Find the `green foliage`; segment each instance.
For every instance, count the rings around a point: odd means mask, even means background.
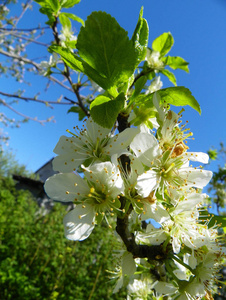
[[[61,0],[61,7],[64,8],[70,8],[79,3],[81,0]]]
[[[112,17],[104,12],[93,12],[87,19],[85,23],[85,27],[82,27],[78,36],[77,47],[80,56],[85,63],[84,66],[85,74],[97,83],[103,88],[107,90],[114,86],[116,86],[128,80],[134,72],[136,65],[136,54],[132,43],[129,39],[126,31],[120,27],[116,20]],[[96,77],[96,72],[100,76]],[[86,68],[88,64],[89,68]]]
[[[0,181],[0,229],[1,233],[0,250],[0,299],[20,299],[27,300],[34,299],[38,300],[49,299],[75,300],[88,299],[124,299],[125,294],[111,295],[114,284],[107,276],[106,270],[110,270],[115,266],[112,266],[112,249],[114,249],[117,243],[113,233],[98,225],[90,238],[82,242],[76,242],[68,241],[63,235],[63,231],[62,218],[65,213],[65,207],[60,204],[55,204],[53,212],[43,217],[37,214],[37,206],[30,194],[26,191],[17,191],[14,186],[13,181],[9,178],[2,178]]]
[[[171,82],[176,86],[177,85],[176,82],[176,78],[174,74],[168,70],[167,69],[163,69],[162,71],[161,69],[161,73],[167,77],[168,77],[168,78],[170,81]]]
[[[171,87],[164,89],[159,90],[158,93],[160,95],[162,103],[169,104],[176,106],[184,106],[188,105],[190,106],[201,114],[201,110],[200,106],[196,100],[192,95],[189,89],[181,86],[179,87]]]
[[[149,33],[149,29],[147,21],[142,17],[143,15],[143,7],[142,7],[140,12],[138,22],[136,26],[135,30],[132,37],[132,41],[134,45],[135,50],[137,54],[138,62],[139,63],[146,58],[146,51],[148,44]]]
[[[69,13],[63,12],[65,13],[61,13],[60,16],[63,15],[68,18],[78,22],[82,24],[84,27],[84,21],[82,19],[75,15],[71,13]]]
[[[68,113],[72,112],[74,113],[78,113],[79,121],[81,121],[85,118],[86,114],[84,112],[80,107],[76,106],[72,106],[68,111]]]
[[[177,56],[175,57],[168,56],[163,58],[163,61],[165,64],[166,65],[173,69],[181,69],[187,72],[189,72],[188,63],[189,62],[187,62],[182,58]]]
[[[111,129],[118,115],[123,109],[128,115],[131,111],[131,107],[136,109],[136,113],[143,111],[145,104],[152,107],[145,114],[145,120],[151,124],[148,120],[156,110],[153,106],[152,98],[153,94],[145,97],[143,93],[147,94],[148,81],[155,79],[156,74],[160,73],[167,77],[176,87],[176,78],[174,74],[165,67],[168,66],[172,69],[181,69],[188,72],[188,63],[181,57],[164,56],[169,52],[173,45],[174,41],[171,33],[164,33],[155,39],[152,44],[152,49],[148,49],[148,54],[147,52],[149,29],[147,21],[143,17],[143,6],[139,15],[138,21],[131,40],[129,40],[127,33],[117,22],[112,16],[104,12],[93,12],[87,19],[84,27],[81,28],[76,45],[78,52],[75,52],[60,45],[52,45],[48,50],[58,53],[68,67],[78,72],[86,75],[88,79],[93,81],[104,89],[103,94],[98,96],[93,100],[85,104],[87,111],[98,124]],[[177,87],[175,88],[168,88],[159,91],[162,101],[165,105],[170,104],[177,106],[182,106],[189,105],[200,113],[202,112],[199,105],[189,90],[183,87]],[[60,18],[62,25],[70,28],[69,19],[74,19],[73,15],[69,14],[61,13]],[[73,108],[68,111],[79,113],[80,121],[85,115],[83,107],[79,109]],[[143,113],[142,117],[133,124],[138,124],[143,117]],[[125,94],[121,97],[117,98],[120,93]]]
[[[174,43],[174,40],[172,35],[169,31],[168,33],[164,33],[155,39],[152,44],[152,49],[155,51],[161,52],[160,53],[161,56],[165,56],[170,50],[172,47]]]
[[[69,22],[70,22],[68,18],[70,18],[83,24],[84,24],[83,20],[76,16],[70,13],[60,13],[61,9],[66,8],[70,8],[79,3],[81,1],[79,0],[60,0],[62,1],[56,0],[33,0],[36,2],[41,6],[40,11],[43,14],[47,15],[48,19],[49,20],[45,23],[51,26],[53,25],[53,24],[56,20],[55,18],[59,16],[61,24],[65,26],[66,22],[68,27]],[[64,19],[67,18],[68,20]],[[64,16],[60,17],[62,15]]]
[[[91,103],[90,108],[91,115],[94,121],[100,125],[107,128],[112,128],[119,113],[123,108],[125,99],[125,94],[121,93],[113,100],[112,100],[108,97],[101,95],[99,96]]]

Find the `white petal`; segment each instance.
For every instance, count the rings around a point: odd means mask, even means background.
[[[61,173],[53,176],[47,179],[44,186],[45,190],[47,194],[51,199],[64,202],[68,202],[72,201],[72,203],[76,197],[77,199],[77,193],[84,194],[88,194],[89,192],[89,188],[85,180],[80,177],[81,176],[76,175],[73,173],[65,173],[61,174]]]
[[[151,161],[158,155],[162,154],[161,153],[158,142],[155,137],[151,134],[150,134],[142,132],[138,134],[137,134],[132,143],[131,144],[131,149],[133,150],[137,157],[139,157],[144,153],[147,151],[148,151],[149,155],[148,159]],[[150,151],[151,149],[151,153]]]
[[[106,144],[105,150],[107,153],[109,152],[111,156],[112,155],[116,153],[120,156],[126,149],[132,141],[136,135],[137,134],[139,133],[139,129],[135,128],[128,128],[123,131],[124,132],[119,133],[117,137],[115,136],[113,136],[109,141],[107,146]]]
[[[107,135],[110,133],[110,129],[104,128],[99,125],[92,120],[92,118],[90,118],[86,121],[87,133],[88,135],[93,142],[96,143],[97,139],[97,138],[102,139]]]
[[[201,152],[186,152],[185,155],[182,155],[186,158],[189,158],[189,160],[194,161],[200,162],[206,164],[208,163],[209,159],[209,158],[208,154]]]
[[[200,188],[202,188],[208,184],[212,177],[212,172],[210,171],[197,169],[191,168],[183,168],[179,169],[179,176],[187,180],[187,185],[190,186]]]
[[[86,205],[85,209],[82,204],[78,205],[71,211],[65,216],[63,221],[65,228],[65,235],[67,239],[81,241],[87,238],[91,233],[94,228],[95,215],[95,211],[93,210],[91,206]]]
[[[136,188],[137,188],[139,194],[144,197],[148,197],[151,192],[158,186],[158,182],[159,176],[157,176],[156,172],[150,170],[146,172],[139,176],[138,176]]]
[[[64,135],[62,136],[61,136],[58,142],[53,151],[55,153],[59,155],[62,154],[74,151],[74,147],[73,142],[75,139],[71,137],[68,137]]]
[[[186,280],[187,277],[185,272],[182,271],[178,269],[174,270],[173,272],[178,279],[181,280]]]
[[[87,154],[85,150],[78,151],[80,150],[78,149],[82,149],[84,145],[84,142],[77,138],[73,137],[61,136],[57,144],[54,149],[54,153],[58,154],[60,156],[55,157],[52,163],[53,164],[53,168],[55,171],[64,172],[71,172],[75,169],[87,158]]]
[[[160,224],[164,222],[170,218],[170,216],[166,210],[162,205],[158,203],[152,204],[145,202],[144,205],[144,210],[145,214],[143,213],[141,218],[142,220],[146,220],[151,218],[155,220],[156,222],[160,223]]]
[[[173,237],[172,245],[173,249],[173,250],[175,253],[179,253],[180,251],[181,243],[179,238],[177,237]]]
[[[87,154],[83,154],[81,153],[77,159],[74,151],[74,153],[68,152],[69,153],[65,153],[54,158],[53,163],[52,161],[53,169],[56,171],[67,173],[71,172],[77,168],[80,164],[84,162],[84,161],[87,157]]]
[[[165,295],[169,295],[173,294],[178,290],[173,284],[161,281],[158,281],[157,284],[154,285],[154,289],[161,295],[163,294]]]
[[[114,198],[115,197],[119,194],[124,191],[124,184],[122,179],[118,168],[110,162],[102,162],[93,165],[88,168],[85,168],[86,172],[85,171],[85,176],[88,180],[96,183],[99,182],[101,186],[103,185],[109,188],[109,192],[110,192],[112,197]]]

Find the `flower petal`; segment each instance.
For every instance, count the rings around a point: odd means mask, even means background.
[[[87,205],[86,205],[85,209],[84,206],[80,204],[81,205],[78,205],[65,216],[63,221],[65,228],[65,235],[67,239],[81,241],[89,237],[89,236],[94,228],[95,214],[95,213],[91,206]]]
[[[105,150],[110,156],[116,153],[117,153],[119,157],[122,154],[132,141],[136,135],[137,134],[139,133],[139,129],[135,128],[128,128],[126,129],[117,135],[112,137],[109,141],[105,148]]]
[[[179,170],[179,176],[181,177],[187,181],[187,186],[197,187],[198,188],[202,188],[208,184],[212,177],[212,172],[210,171],[197,169],[191,168],[182,168],[180,169]]]
[[[151,192],[158,186],[158,182],[159,176],[157,176],[157,173],[151,170],[150,170],[146,172],[139,176],[138,176],[136,188],[137,188],[139,194],[144,197],[148,197]]]
[[[201,152],[186,152],[185,154],[185,158],[190,160],[193,161],[201,162],[202,163],[207,164],[209,160],[209,158],[208,154]]]
[[[149,160],[152,161],[155,156],[161,154],[159,147],[158,142],[154,136],[154,135],[148,133],[142,132],[138,134],[137,134],[130,145],[132,149],[138,158],[140,156],[147,151],[150,151],[152,148],[153,155],[149,157]]]
[[[61,173],[53,176],[47,179],[44,186],[46,192],[49,197],[54,200],[65,202],[73,202],[76,196],[77,197],[78,192],[81,194],[88,194],[89,192],[89,188],[85,180],[83,179],[79,176],[73,173]]]

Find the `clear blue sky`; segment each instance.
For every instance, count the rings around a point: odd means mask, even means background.
[[[189,126],[194,134],[195,140],[191,141],[188,145],[192,151],[201,151],[206,152],[211,146],[218,147],[220,140],[226,144],[226,63],[226,0],[221,0],[133,0],[83,0],[71,11],[85,20],[91,12],[101,10],[110,13],[122,27],[126,29],[131,37],[136,24],[141,6],[144,6],[144,16],[149,23],[150,33],[149,46],[152,40],[164,32],[170,31],[174,38],[175,43],[170,53],[171,56],[181,56],[189,62],[190,74],[180,70],[175,72],[178,84],[189,88],[201,106],[202,112],[201,116],[194,110],[187,108],[184,114],[183,121],[189,120]],[[14,151],[19,162],[25,164],[29,170],[35,171],[55,155],[52,151],[61,135],[66,133],[65,129],[70,129],[77,124],[76,114],[67,114],[67,106],[59,106],[52,110],[40,104],[22,102],[15,107],[26,114],[41,119],[54,115],[56,120],[56,124],[50,123],[42,126],[31,121],[22,125],[20,129],[7,129],[10,137],[10,146]],[[0,91],[13,93],[17,88],[26,89],[25,96],[31,96],[39,91],[43,83],[36,78],[32,82],[32,88],[14,83],[9,79],[1,79]],[[19,27],[26,28],[34,26],[38,23],[44,24],[46,18],[38,12],[38,5],[34,4],[34,10],[28,13]],[[62,91],[56,86],[52,87],[46,92],[41,91],[40,99],[55,100],[60,97]],[[39,57],[41,53],[38,46],[30,49],[33,58]],[[171,86],[168,80],[164,80],[164,87]],[[74,22],[73,27],[79,32],[79,26]],[[17,116],[5,110],[12,118]],[[73,97],[69,93],[67,96]]]

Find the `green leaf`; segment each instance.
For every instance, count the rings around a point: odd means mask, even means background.
[[[152,48],[155,52],[156,51],[160,52],[161,56],[163,56],[167,54],[170,50],[172,47],[174,43],[174,41],[173,37],[169,31],[168,33],[164,33],[155,39],[152,44]]]
[[[49,20],[46,22],[44,22],[50,26],[52,26],[55,21],[55,18],[52,13],[52,9],[50,8],[44,7],[42,7],[39,9],[40,13],[47,15],[47,16]]]
[[[80,23],[84,26],[84,21],[82,19],[75,15],[71,13],[69,13],[63,12],[65,13],[61,13],[62,16],[62,14],[71,19]]]
[[[71,27],[71,23],[68,17],[63,13],[62,12],[59,16],[59,18],[60,22],[64,28],[68,28],[70,31]]]
[[[64,0],[62,1],[61,2],[61,7],[64,8],[70,8],[79,3],[81,0]]]
[[[146,55],[146,51],[148,43],[149,31],[149,29],[147,21],[142,17],[143,15],[143,6],[140,11],[138,22],[136,26],[135,30],[132,37],[132,41],[134,45],[137,56],[138,64],[143,60],[145,59]]]
[[[57,14],[61,7],[59,1],[57,0],[45,0],[46,4],[47,2],[50,8],[51,6],[52,11],[56,14]]]
[[[90,108],[90,112],[91,116],[95,122],[103,127],[110,128],[112,128],[114,124],[116,121],[118,115],[123,108],[124,106],[125,101],[125,97],[124,93],[122,93],[118,95],[118,97],[113,100],[112,100],[108,97],[101,95],[95,98],[95,100],[91,103]]]
[[[167,76],[169,80],[176,86],[177,85],[176,82],[176,78],[174,74],[168,70],[166,69],[162,69],[164,70],[160,70],[159,72],[166,76],[166,78]]]
[[[74,113],[78,113],[79,115],[79,121],[82,121],[86,116],[85,112],[81,109],[82,108],[77,106],[73,106],[66,112],[68,113],[72,112]]]
[[[49,49],[51,52],[55,52],[61,55],[62,58],[67,65],[71,68],[79,72],[84,72],[83,62],[82,61],[78,56],[74,54],[69,50],[60,46],[54,45],[53,45],[49,47]]]
[[[175,69],[181,69],[187,72],[189,72],[189,68],[188,67],[189,63],[182,58],[177,56],[175,57],[168,56],[163,59],[164,64],[169,66],[170,68]]]
[[[129,39],[125,30],[121,28],[115,19],[107,13],[99,11],[101,12],[94,12],[88,17],[84,27],[82,27],[78,36],[77,47],[80,56],[87,64],[90,68],[85,67],[85,74],[98,84],[104,89],[108,89],[115,85],[115,86],[128,80],[133,73],[136,65],[136,54],[132,43]],[[96,78],[95,74],[99,74],[99,78]],[[101,81],[99,80],[101,76]],[[96,73],[92,71],[96,71]]]
[[[146,83],[148,78],[146,77],[148,76],[141,76],[135,83],[135,89],[133,93],[132,98],[137,97],[141,92],[144,87],[144,86]]]
[[[161,102],[167,103],[170,104],[177,106],[184,106],[188,105],[190,106],[201,114],[201,109],[199,104],[195,98],[192,95],[189,89],[186,88],[182,86],[178,86],[180,87],[171,87],[164,89],[158,91],[157,93],[159,94],[161,98]]]

